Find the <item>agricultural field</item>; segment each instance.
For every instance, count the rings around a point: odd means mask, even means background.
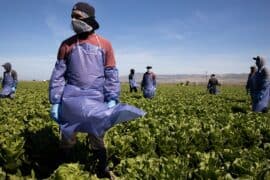
[[[179,86],[172,84],[160,84],[158,88],[156,97],[151,100],[143,99],[140,93],[130,95],[128,85],[122,85],[121,101],[141,108],[147,112],[146,117],[118,125],[108,131],[105,137],[105,141],[108,148],[109,165],[111,170],[117,175],[118,179],[220,179],[270,179],[270,113],[263,114],[250,112],[250,101],[243,86],[227,86],[221,87],[221,93],[215,96],[207,94],[205,87],[201,86]],[[93,172],[95,163],[85,134],[78,134],[78,141],[66,163],[59,160],[59,129],[57,125],[49,116],[50,107],[47,96],[48,82],[20,82],[15,100],[0,99],[0,179],[98,179]]]

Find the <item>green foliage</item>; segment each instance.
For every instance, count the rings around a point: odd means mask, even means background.
[[[109,130],[105,137],[105,141],[108,148],[109,164],[111,170],[121,179],[257,179],[270,179],[270,114],[254,113],[250,111],[250,99],[245,94],[244,88],[239,86],[221,87],[221,94],[214,96],[207,93],[204,86],[195,86],[160,85],[155,98],[151,100],[145,99],[139,93],[130,95],[128,85],[122,85],[121,101],[141,108],[147,112],[146,116],[130,122],[121,124]],[[20,83],[15,100],[0,99],[0,179],[41,179],[45,178],[54,179],[97,179],[93,172],[95,165],[91,151],[88,146],[87,137],[83,134],[78,134],[78,140],[70,158],[71,163],[65,163],[59,160],[59,132],[57,124],[49,118],[48,85],[47,82]]]
[[[83,171],[83,169],[81,165],[77,164],[64,164],[59,167],[59,168],[55,170],[54,174],[49,178],[52,180],[88,180],[90,178],[89,173]]]

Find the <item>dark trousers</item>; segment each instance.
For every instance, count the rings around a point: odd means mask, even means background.
[[[218,92],[216,87],[210,87],[209,89],[209,93],[212,94],[217,94],[217,92]]]
[[[107,168],[108,163],[107,158],[107,153],[104,142],[103,137],[98,137],[94,135],[90,134],[88,134],[89,143],[91,148],[93,152],[94,159],[98,160],[97,168],[96,172],[98,177],[108,177],[109,172]],[[60,146],[63,150],[67,152],[66,155],[67,156],[68,156],[68,152],[70,152],[70,150],[76,143],[76,135],[75,133],[71,139],[66,139],[62,136],[61,142],[61,146]]]
[[[130,90],[131,94],[133,91],[136,92],[137,92],[137,87],[134,87],[130,86]]]

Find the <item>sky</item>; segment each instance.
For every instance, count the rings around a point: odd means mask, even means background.
[[[106,38],[112,43],[120,75],[128,75],[130,68],[134,68],[137,72],[144,72],[147,65],[151,65],[155,74],[198,74],[213,73],[217,74],[224,73],[248,73],[250,66],[255,64],[251,57],[259,55],[266,57],[269,68],[270,60],[270,0],[264,0],[148,0],[118,0],[114,1],[104,0],[85,0],[96,8],[96,18],[101,27],[95,32]],[[0,10],[1,23],[0,28],[0,64],[11,62],[21,80],[42,80],[49,79],[56,60],[57,51],[62,41],[73,35],[70,15],[72,7],[78,0],[1,0]],[[0,68],[0,73],[2,74],[4,68]]]

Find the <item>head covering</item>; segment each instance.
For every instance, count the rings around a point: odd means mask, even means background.
[[[130,73],[133,73],[134,75],[135,71],[134,69],[130,69]]]
[[[215,74],[211,74],[211,77],[215,77]]]
[[[72,9],[72,15],[71,13],[72,18],[76,18],[75,15],[78,14],[81,16],[81,20],[83,21],[89,25],[95,30],[99,28],[99,24],[96,20],[95,17],[95,8],[89,4],[84,2],[79,2],[75,4]]]
[[[152,69],[152,66],[147,66],[146,69]]]
[[[260,58],[260,56],[255,56],[257,57],[253,57],[253,60],[259,60]]]
[[[257,61],[256,62],[256,64],[259,68],[264,66],[266,62],[264,58],[260,56],[256,56],[258,57],[253,57],[253,60]]]
[[[12,68],[12,67],[11,63],[8,62],[2,65],[8,73],[9,72],[10,72]]]

